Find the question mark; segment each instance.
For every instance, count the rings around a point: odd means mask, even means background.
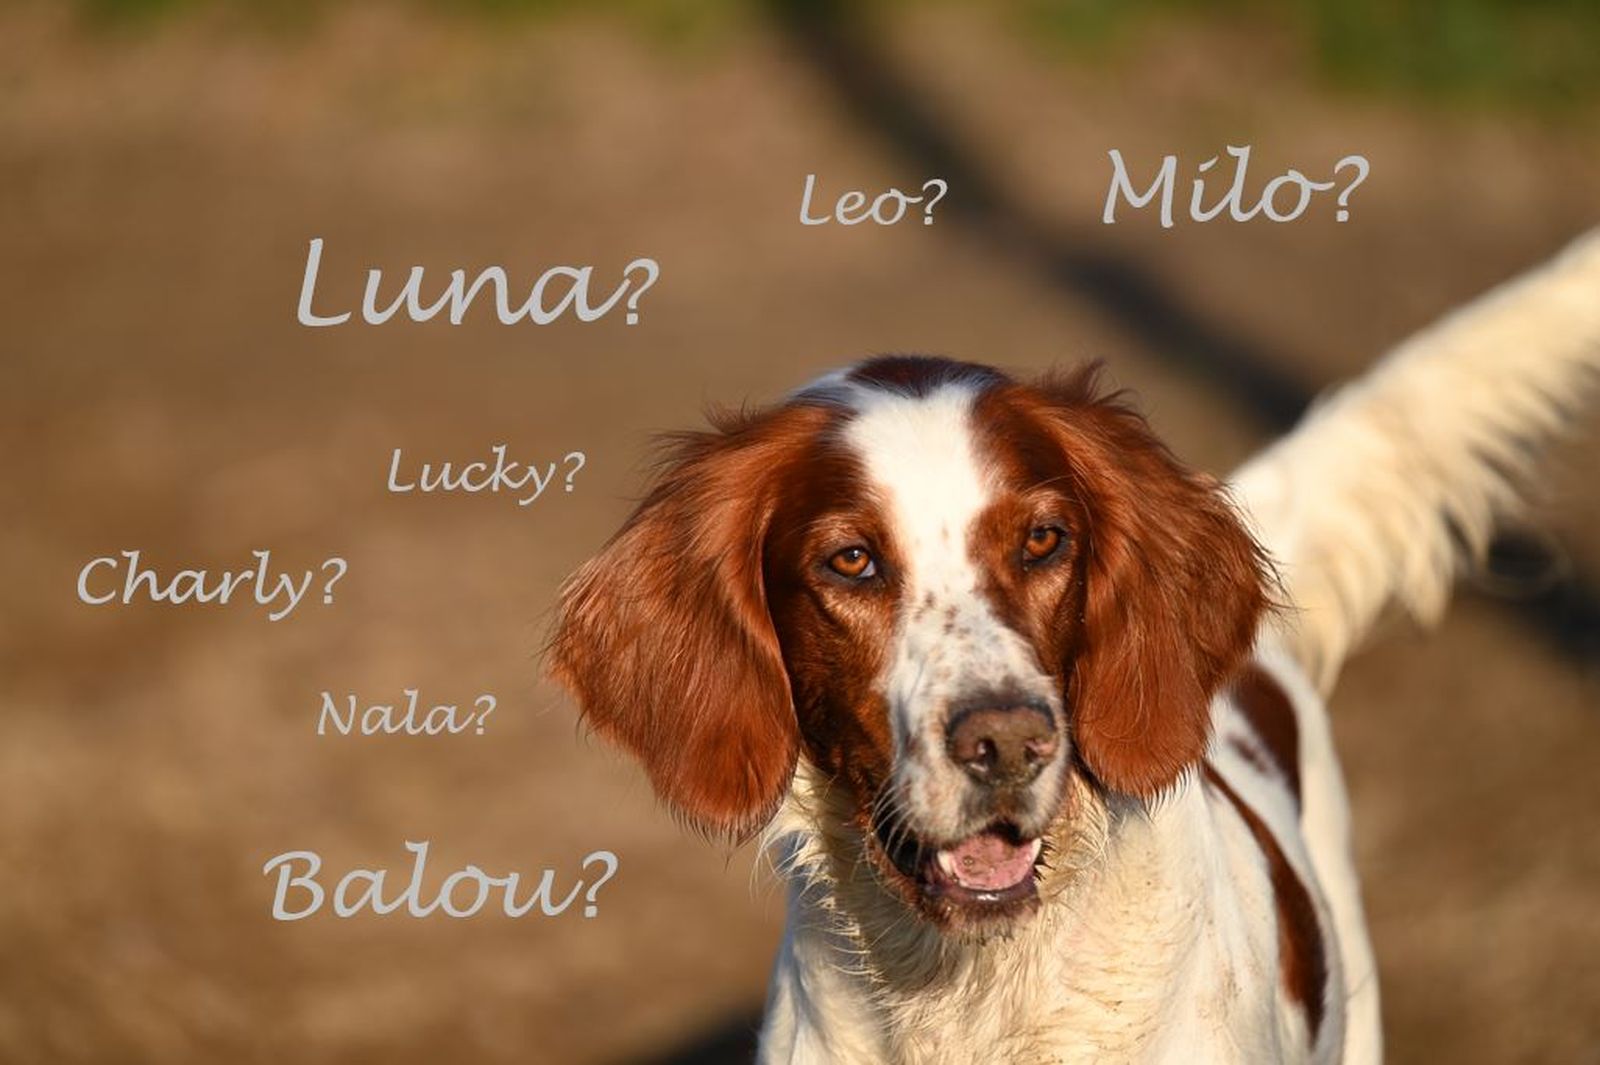
[[[603,861],[607,867],[605,874],[593,883],[588,889],[585,896],[587,903],[584,912],[585,918],[591,918],[597,915],[596,895],[600,887],[615,875],[618,867],[618,860],[614,853],[607,851],[595,851],[586,857],[582,866],[585,871],[592,862]]]
[[[485,731],[485,723],[488,716],[495,710],[497,705],[495,697],[485,693],[475,700],[473,705],[478,706],[487,700],[488,706],[476,717],[476,733],[482,735]]]
[[[640,258],[630,262],[624,272],[625,280],[630,279],[631,272],[637,267],[642,267],[646,271],[647,279],[641,286],[631,292],[627,300],[628,311],[626,321],[628,325],[635,325],[638,320],[637,306],[640,298],[660,277],[660,267],[654,259]]]
[[[344,576],[347,570],[347,562],[341,558],[331,558],[322,565],[321,569],[326,570],[328,566],[337,564],[338,572],[325,582],[323,600],[324,604],[331,604],[333,600],[332,595],[333,586]]]
[[[928,200],[924,207],[924,224],[929,225],[933,224],[932,212],[935,205],[948,191],[948,184],[941,179],[934,178],[924,182],[922,189],[925,194],[931,186],[938,186],[938,193]]]
[[[565,491],[569,492],[573,491],[573,479],[586,463],[586,455],[578,450],[564,456],[563,462],[576,459],[576,464],[566,475]]]
[[[1347,202],[1351,194],[1368,176],[1370,169],[1368,161],[1365,157],[1358,155],[1350,155],[1339,160],[1334,169],[1335,176],[1349,165],[1355,167],[1358,173],[1354,180],[1342,190],[1337,199],[1339,209],[1336,215],[1337,222],[1345,222],[1348,218]]]

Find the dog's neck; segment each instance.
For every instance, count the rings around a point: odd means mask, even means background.
[[[979,939],[945,934],[917,917],[881,883],[862,851],[865,843],[815,776],[801,769],[792,797],[768,837],[790,883],[789,926],[769,1008],[795,1014],[769,1018],[768,1041],[782,1040],[785,1023],[812,1024],[800,1037],[828,1040],[831,1060],[949,1061],[954,1060],[1071,1060],[1073,1045],[1110,1059],[1161,1055],[1148,1041],[1196,1038],[1190,1022],[1239,1010],[1248,977],[1219,983],[1214,977],[1254,954],[1256,936],[1238,910],[1237,886],[1227,867],[1230,843],[1220,837],[1199,785],[1189,780],[1152,808],[1120,800],[1104,802],[1080,782],[1068,795],[1037,912],[1006,934]],[[785,987],[785,966],[800,975]]]

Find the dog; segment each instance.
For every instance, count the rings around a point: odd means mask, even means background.
[[[1106,392],[1093,369],[1023,383],[989,367],[924,356],[880,356],[823,378],[768,409],[719,418],[711,431],[677,436],[653,488],[618,534],[563,587],[547,660],[592,727],[641,761],[661,799],[691,828],[735,841],[762,830],[790,890],[787,928],[770,987],[759,1055],[763,1062],[1377,1062],[1381,1057],[1378,985],[1351,853],[1348,805],[1323,703],[1340,663],[1391,601],[1428,620],[1441,610],[1456,568],[1485,551],[1497,521],[1516,509],[1535,440],[1561,429],[1568,405],[1600,366],[1600,237],[1587,238],[1554,263],[1448,319],[1330,398],[1225,485],[1175,459],[1123,395]]]

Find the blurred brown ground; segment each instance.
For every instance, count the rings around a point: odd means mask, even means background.
[[[1103,356],[1183,456],[1223,472],[1266,439],[1253,412],[1133,343],[1098,312],[949,224],[802,228],[794,218],[805,173],[832,189],[922,183],[838,109],[814,73],[768,24],[739,18],[708,42],[665,48],[600,18],[473,24],[399,8],[346,7],[293,32],[242,30],[199,15],[141,32],[86,32],[50,4],[0,8],[0,566],[0,1061],[601,1062],[658,1056],[757,1008],[781,919],[780,895],[746,850],[727,855],[679,832],[631,766],[579,733],[568,705],[537,678],[536,652],[557,582],[616,526],[637,490],[649,432],[694,424],[704,402],[770,399],[824,369],[875,350],[936,350],[1026,370]],[[889,45],[895,62],[1032,212],[1076,226],[1138,264],[1212,319],[1283,354],[1279,371],[1310,389],[1356,373],[1386,346],[1600,220],[1600,146],[1592,116],[1549,121],[1335,98],[1307,82],[1290,43],[1243,27],[1175,25],[1114,66],[1064,64],[974,11],[944,6],[900,21]],[[1600,1062],[1600,677],[1482,597],[1467,595],[1432,635],[1395,622],[1347,671],[1333,709],[1351,785],[1393,1061]],[[305,330],[293,318],[307,239],[325,237],[324,305],[357,303],[366,268],[502,266],[525,283],[554,263],[596,263],[605,277],[639,254],[663,264],[639,325],[396,324]],[[622,860],[595,917],[269,921],[264,860],[286,849],[318,850],[333,875],[359,865],[404,867],[403,840],[432,840],[436,875],[461,867],[573,873],[589,850],[611,848]],[[1260,178],[1362,152],[1373,164],[1348,223],[1097,227],[1109,149],[1194,161],[1238,142],[1255,144]],[[162,567],[243,567],[256,547],[291,569],[348,559],[333,607],[311,601],[277,624],[250,606],[88,608],[72,591],[84,561],[131,547]],[[391,448],[419,461],[470,461],[499,441],[532,460],[588,453],[575,487],[522,509],[503,496],[396,497],[383,491]],[[428,739],[316,737],[321,689],[384,702],[409,686],[440,702],[499,696],[488,735]],[[1592,433],[1553,455],[1541,521],[1587,573],[1600,572]]]

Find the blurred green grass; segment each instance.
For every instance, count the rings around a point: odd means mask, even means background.
[[[1016,0],[1025,25],[1072,50],[1113,53],[1151,22],[1164,19],[1223,20],[1234,26],[1252,22],[1294,33],[1315,65],[1315,73],[1333,86],[1375,95],[1396,95],[1478,105],[1555,108],[1592,102],[1600,93],[1600,3],[1595,0],[1295,0],[1291,3],[1240,0]]]
[[[1006,0],[1020,31],[1057,47],[1065,57],[1111,60],[1150,26],[1161,22],[1223,20],[1234,26],[1250,22],[1295,35],[1313,65],[1312,73],[1333,87],[1371,95],[1412,97],[1459,104],[1551,110],[1590,103],[1600,96],[1600,0],[1209,0]],[[597,12],[626,22],[651,38],[688,40],[761,13],[770,0],[396,0],[411,6],[469,19],[542,18]],[[98,25],[140,26],[201,9],[230,10],[259,23],[288,26],[312,23],[322,11],[348,0],[74,0],[86,20]],[[816,0],[818,6],[870,19],[877,30],[888,30],[894,18],[913,17],[919,0],[876,0],[853,4]]]
[[[761,5],[750,0],[388,0],[388,5],[490,23],[497,20],[553,18],[582,13],[599,15],[623,22],[649,38],[662,41],[692,40],[728,28],[749,12],[758,11]],[[348,0],[72,0],[86,24],[96,28],[138,29],[195,13],[219,14],[243,22],[276,29],[292,29],[313,25],[319,16],[334,8],[350,5]]]

